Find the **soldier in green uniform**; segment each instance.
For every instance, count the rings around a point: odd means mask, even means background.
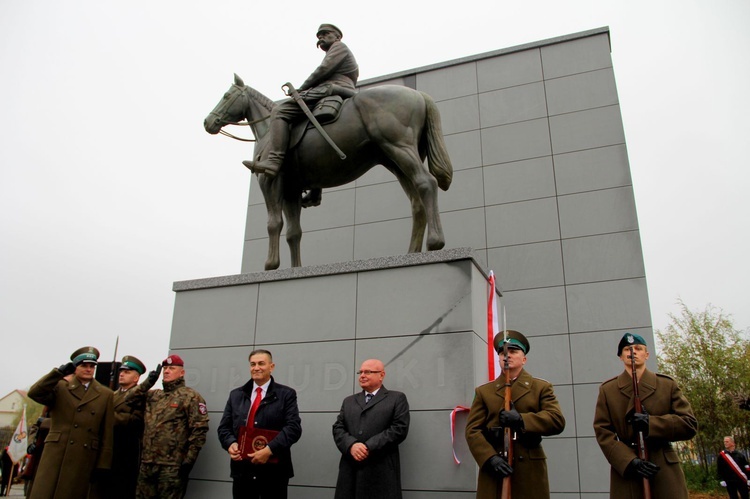
[[[205,402],[202,396],[195,390],[186,386],[184,378],[184,362],[179,355],[169,355],[155,371],[151,371],[146,380],[128,394],[128,403],[136,403],[140,400],[145,401],[145,424],[141,460],[136,497],[140,499],[156,498],[161,499],[181,499],[187,486],[189,474],[206,440],[209,419]],[[150,390],[157,381],[163,368],[163,390]]]
[[[564,430],[565,420],[551,385],[548,381],[532,377],[524,368],[530,348],[528,339],[520,332],[508,330],[508,366],[512,383],[511,387],[512,409],[505,412],[505,374],[503,373],[493,381],[476,388],[466,425],[466,439],[473,457],[480,467],[477,485],[476,499],[497,499],[505,477],[511,476],[511,496],[527,499],[549,499],[550,495],[545,454],[541,444],[543,436],[557,435]],[[514,460],[509,464],[499,453],[503,448],[503,427],[510,427],[516,435],[513,445]],[[497,334],[493,346],[501,357],[501,366],[504,366],[504,334]]]
[[[50,426],[30,497],[34,499],[87,499],[91,482],[98,482],[111,467],[113,443],[113,394],[111,390],[93,379],[100,351],[93,347],[84,347],[71,354],[71,362],[54,369],[34,384],[28,392],[29,397],[39,403],[47,406],[51,412]]]
[[[673,379],[665,375],[654,373],[646,368],[646,362],[649,357],[646,341],[639,335],[626,333],[618,344],[617,355],[624,364],[624,372],[600,385],[593,425],[597,441],[605,457],[611,466],[610,479],[610,498],[615,499],[627,499],[643,497],[643,478],[649,479],[652,498],[688,499],[686,484],[677,453],[671,446],[671,442],[691,439],[696,434],[698,424],[690,405]],[[631,354],[635,359],[639,395],[644,413],[635,413],[632,375]],[[644,433],[649,460],[640,460],[635,447],[636,429]]]
[[[127,394],[136,387],[141,375],[145,373],[146,369],[142,361],[133,356],[123,356],[119,371],[119,388],[114,395],[115,426],[114,431],[114,451],[112,469],[112,477],[109,497],[116,499],[133,499],[135,495],[140,463],[141,446],[144,424],[144,407],[143,400],[131,404],[127,402]]]

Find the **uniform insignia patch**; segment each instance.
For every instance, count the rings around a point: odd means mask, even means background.
[[[206,404],[202,403],[200,403],[198,404],[199,408],[199,412],[203,415],[207,414],[207,409]]]

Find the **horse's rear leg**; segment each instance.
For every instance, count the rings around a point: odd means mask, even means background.
[[[387,144],[381,144],[384,153],[398,166],[406,180],[412,184],[412,188],[418,195],[424,210],[428,230],[427,245],[427,250],[438,250],[444,247],[445,241],[440,220],[437,199],[438,192],[436,178],[428,172],[419,156],[416,146]],[[420,248],[415,251],[421,251],[421,239]]]
[[[393,164],[385,166],[395,175],[410,201],[412,214],[412,233],[408,252],[412,253],[422,251],[425,230],[426,228],[426,216],[424,207],[419,194],[416,190],[411,180],[406,178],[401,170]]]
[[[283,202],[283,209],[288,225],[287,227],[286,238],[290,251],[291,259],[291,267],[301,267],[301,239],[302,233],[300,220],[301,214],[301,191],[294,200],[287,200]]]

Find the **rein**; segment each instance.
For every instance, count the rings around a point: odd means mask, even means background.
[[[250,122],[227,123],[223,126],[229,125],[246,126],[250,126],[257,123],[264,121],[270,118],[270,115]],[[240,141],[247,142],[256,142],[258,139],[249,139],[238,137],[230,133],[223,130],[223,128],[219,130],[219,133],[223,135]]]

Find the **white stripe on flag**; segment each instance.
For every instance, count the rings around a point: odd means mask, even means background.
[[[499,358],[494,348],[494,341],[495,335],[499,333],[498,323],[497,304],[496,298],[497,294],[494,271],[490,271],[488,279],[489,281],[489,294],[487,316],[487,351],[488,373],[489,382],[493,380],[499,375],[499,369],[496,367],[499,366]]]
[[[24,406],[22,417],[18,424],[17,428],[10,441],[8,447],[8,454],[13,462],[13,463],[17,463],[25,457],[27,449],[27,438],[26,415],[26,406]]]

